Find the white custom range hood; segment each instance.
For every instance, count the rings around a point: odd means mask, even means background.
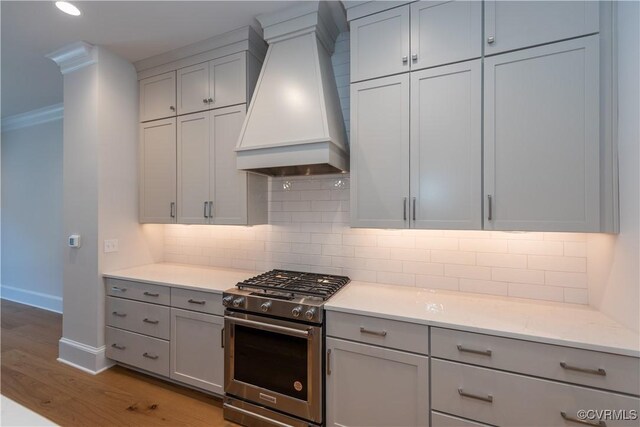
[[[238,169],[274,176],[304,175],[333,173],[347,171],[349,163],[346,135],[331,59],[336,39],[341,29],[346,29],[346,19],[340,2],[312,1],[257,17],[264,30],[264,35],[269,47],[241,133],[236,150]]]

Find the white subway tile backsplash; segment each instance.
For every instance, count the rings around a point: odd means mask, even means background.
[[[467,230],[379,230],[350,228],[350,179],[348,173],[305,177],[269,178],[269,224],[250,227],[165,225],[164,261],[261,271],[280,268],[350,276],[351,280],[527,298],[588,305],[586,249],[586,233],[512,232]],[[338,38],[332,59],[342,111],[349,132],[349,33],[342,33]]]

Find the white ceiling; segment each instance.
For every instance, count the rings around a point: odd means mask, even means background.
[[[60,12],[51,1],[4,1],[0,2],[1,12],[1,115],[5,117],[62,102],[62,77],[57,65],[43,56],[71,42],[80,40],[104,46],[132,62],[224,33],[243,26],[254,24],[256,15],[280,9],[292,3],[288,1],[99,1],[72,2],[82,10],[81,17],[73,17]]]

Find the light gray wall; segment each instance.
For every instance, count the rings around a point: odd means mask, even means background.
[[[618,154],[620,214],[620,235],[593,234],[589,236],[589,269],[593,278],[590,282],[590,302],[606,314],[633,329],[640,330],[640,313],[638,309],[640,302],[640,133],[640,81],[640,2],[617,2],[618,80]]]
[[[2,277],[2,297],[24,303],[62,312],[62,259],[65,241],[62,234],[62,162],[63,148],[62,119],[52,122],[31,126],[2,133],[2,198],[1,239],[3,251],[1,255]]]

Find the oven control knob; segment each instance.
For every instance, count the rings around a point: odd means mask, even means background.
[[[227,306],[231,305],[231,304],[233,300],[233,296],[228,296],[224,297],[222,302],[223,304],[223,306]]]
[[[244,298],[240,297],[233,300],[233,306],[237,308],[241,306],[244,300]]]
[[[312,320],[314,317],[316,311],[314,308],[310,308],[310,309],[306,311],[305,316],[307,320]]]
[[[264,312],[268,312],[270,309],[272,304],[271,301],[268,301],[261,304],[261,310]]]
[[[292,315],[297,318],[302,314],[302,306],[298,306],[292,309]]]

